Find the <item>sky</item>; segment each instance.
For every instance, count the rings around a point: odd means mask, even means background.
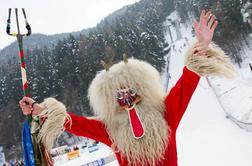
[[[132,4],[140,0],[40,0],[42,1],[34,0],[0,0],[0,50],[15,40],[15,38],[7,35],[6,32],[6,22],[8,15],[8,9],[12,7],[12,23],[11,30],[16,32],[16,24],[15,17],[14,8],[19,8],[19,18],[20,22],[21,32],[26,32],[25,25],[21,23],[24,22],[22,13],[21,12],[21,8],[25,8],[27,17],[32,29],[32,33],[40,33],[49,35],[58,33],[67,32],[79,31],[85,28],[93,27],[103,19],[103,18],[117,10],[126,5]]]

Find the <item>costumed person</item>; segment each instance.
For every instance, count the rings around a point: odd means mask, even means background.
[[[211,43],[214,31],[218,23],[210,11],[206,12],[202,11],[200,18],[200,24],[195,20],[194,27],[197,40],[186,52],[185,65],[182,75],[174,87],[166,95],[163,89],[159,72],[152,66],[146,62],[135,59],[127,59],[112,66],[110,68],[104,64],[105,70],[100,71],[91,82],[88,93],[90,104],[94,111],[96,118],[89,118],[82,116],[78,116],[72,113],[66,111],[66,107],[60,102],[53,98],[48,98],[38,105],[32,98],[24,97],[20,102],[20,106],[25,115],[31,114],[39,119],[41,124],[39,130],[38,139],[46,146],[47,150],[51,149],[55,138],[64,131],[72,133],[75,135],[89,138],[104,143],[113,149],[118,161],[121,166],[157,165],[158,166],[177,166],[176,131],[182,117],[197,86],[201,76],[217,76],[232,77],[233,73],[233,67],[225,53],[216,45]]]

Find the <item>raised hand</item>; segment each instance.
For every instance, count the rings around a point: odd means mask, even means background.
[[[41,113],[44,109],[43,107],[38,104],[31,98],[27,97],[23,97],[19,102],[20,108],[21,108],[24,115],[35,115],[35,116]]]
[[[195,47],[196,50],[200,52],[198,53],[205,53],[207,49],[207,48],[212,40],[215,28],[217,27],[218,23],[219,22],[215,20],[216,18],[211,12],[211,11],[206,12],[204,9],[201,13],[200,19],[200,23],[198,23],[195,19],[194,24],[194,28],[195,32],[198,42]]]

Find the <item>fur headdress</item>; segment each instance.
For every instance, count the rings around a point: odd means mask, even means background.
[[[105,121],[111,117],[121,117],[123,113],[117,113],[116,110],[118,106],[117,100],[116,98],[117,90],[123,87],[132,87],[136,90],[139,95],[144,97],[144,103],[149,104],[157,108],[161,111],[164,111],[163,107],[163,103],[165,95],[161,82],[160,74],[156,69],[146,62],[135,59],[129,59],[127,64],[122,61],[114,65],[108,69],[100,71],[93,80],[89,88],[88,94],[90,101],[91,106],[96,114],[100,119]]]
[[[154,166],[156,160],[162,159],[164,151],[168,144],[169,134],[169,129],[168,125],[164,119],[163,114],[165,110],[164,103],[165,94],[162,86],[159,72],[152,66],[146,62],[134,59],[125,60],[125,58],[124,61],[118,63],[98,73],[91,83],[88,94],[90,100],[90,104],[98,118],[103,121],[107,129],[109,136],[113,143],[113,148],[122,152],[123,156],[127,158],[129,162],[133,165],[140,162],[153,163]],[[132,125],[127,111],[122,111],[118,112],[117,91],[122,88],[134,88],[137,94],[143,97],[143,100],[135,106],[136,109],[144,128],[145,134],[141,139],[135,139],[132,134],[130,126]]]

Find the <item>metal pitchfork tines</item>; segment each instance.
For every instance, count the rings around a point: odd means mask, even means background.
[[[18,32],[16,33],[11,33],[10,31],[11,15],[11,8],[9,8],[9,13],[7,22],[7,26],[6,31],[8,35],[17,37],[18,36],[27,36],[31,35],[32,31],[31,33],[31,28],[27,20],[25,10],[26,9],[22,8],[23,16],[24,14],[25,21],[27,32],[26,34],[21,34],[20,31],[19,25],[18,14],[18,10],[19,9],[15,8],[16,19],[17,27]]]
[[[11,8],[9,8],[9,13],[7,22],[7,26],[6,31],[8,35],[16,37],[17,39],[18,44],[19,48],[20,63],[22,79],[23,89],[24,96],[29,97],[28,84],[25,63],[25,57],[23,49],[23,37],[31,35],[31,28],[27,20],[26,15],[24,8],[22,8],[23,15],[24,15],[27,32],[26,34],[21,34],[20,31],[18,16],[18,10],[19,9],[15,8],[16,19],[17,27],[17,33],[12,33],[10,32],[11,16]],[[32,119],[31,116],[28,116],[28,120],[31,122]]]

